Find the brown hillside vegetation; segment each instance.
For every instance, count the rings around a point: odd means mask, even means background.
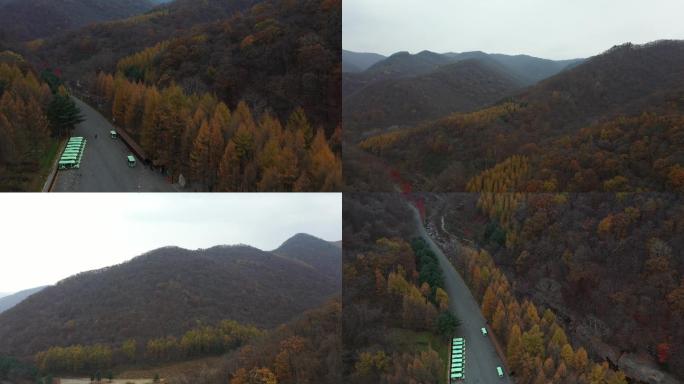
[[[128,80],[121,73],[114,77],[100,73],[93,89],[99,104],[111,111],[112,119],[125,127],[149,154],[155,167],[163,168],[176,179],[182,176],[200,190],[221,191],[322,191],[339,190],[341,183],[341,160],[332,150],[323,130],[313,128],[301,108],[294,110],[284,126],[267,112],[256,120],[247,104],[241,101],[232,112],[227,105],[208,93],[201,95],[188,95],[175,85],[163,89]]]
[[[117,66],[133,81],[144,81],[146,85],[162,88],[177,84],[188,94],[208,92],[229,105],[237,105],[242,99],[259,114],[269,112],[283,121],[298,107],[302,107],[316,127],[323,126],[329,136],[340,122],[341,30],[340,1],[327,0],[285,1],[281,0],[243,1],[238,2],[213,0],[200,2],[186,0],[173,3],[146,15],[126,20],[95,25],[45,41],[34,53],[35,60],[63,69],[66,79],[73,83],[77,80],[93,83],[97,72],[115,73]],[[161,49],[149,51],[156,46]]]
[[[427,377],[437,381],[443,374],[440,358],[447,358],[437,354],[440,344],[448,345],[448,339],[437,337],[425,347],[410,352],[405,350],[407,340],[398,337],[397,328],[426,331],[438,335],[444,332],[448,337],[453,335],[453,329],[445,331],[445,326],[438,316],[434,324],[429,325],[430,310],[407,298],[411,297],[412,275],[422,280],[426,270],[416,271],[416,264],[425,269],[425,250],[420,248],[421,241],[415,239],[411,245],[397,237],[388,238],[383,236],[412,236],[412,215],[399,194],[345,194],[344,228],[345,232],[344,275],[344,328],[350,332],[343,332],[345,373],[360,383],[402,383]],[[595,382],[626,383],[624,375],[609,368],[608,364],[594,363],[580,343],[569,340],[562,325],[552,310],[539,307],[528,300],[518,299],[507,278],[494,264],[487,252],[464,249],[456,253],[448,252],[466,279],[474,296],[481,302],[483,314],[504,345],[508,365],[518,382],[590,383]],[[410,314],[420,314],[414,319]],[[425,291],[423,283],[419,291]]]
[[[341,282],[341,254],[340,250],[341,246],[338,242],[321,242],[318,238],[305,234],[297,234],[285,242],[279,247],[272,252],[290,259],[299,260],[315,268],[321,275],[326,276],[334,281]]]
[[[551,307],[562,315],[563,323],[572,326],[573,339],[600,341],[610,346],[607,350],[596,341],[587,344],[591,353],[602,358],[610,358],[615,364],[622,353],[644,354],[667,370],[681,377],[684,373],[684,362],[681,358],[682,329],[681,282],[684,275],[684,256],[681,251],[684,240],[682,215],[684,207],[679,194],[659,193],[484,193],[479,195],[478,208],[487,219],[469,215],[453,207],[463,203],[461,198],[454,198],[448,222],[458,232],[475,233],[477,241],[486,246],[499,265],[503,265],[519,294],[533,297],[537,302]]]
[[[312,384],[316,383],[335,384],[342,382],[341,373],[341,321],[342,309],[339,299],[334,299],[317,308],[308,311],[289,322],[278,327],[258,338],[253,339],[239,349],[221,356],[159,366],[147,369],[141,368],[126,371],[116,377],[152,377],[157,373],[170,384],[242,384],[272,382],[287,384]]]
[[[171,336],[178,337],[199,325],[213,325],[221,320],[228,319],[265,328],[279,325],[308,309],[315,307],[340,291],[336,282],[305,263],[246,246],[223,246],[202,250],[192,251],[171,247],[154,250],[123,264],[96,271],[81,273],[44,290],[0,315],[0,353],[18,356],[28,356],[53,346],[88,345],[119,345],[129,339],[136,339],[140,344],[155,338]],[[316,253],[315,246],[307,252]]]
[[[356,383],[397,383],[423,380],[436,383],[444,374],[447,357],[440,345],[448,343],[438,334],[453,332],[453,322],[443,321],[446,325],[440,330],[440,319],[451,318],[441,311],[448,302],[448,296],[437,284],[432,285],[418,278],[419,261],[411,245],[405,240],[413,236],[411,213],[398,195],[382,194],[344,194],[344,259],[343,323],[342,338],[344,345],[342,357],[345,380]],[[431,292],[442,291],[437,297],[446,297],[440,306]],[[441,279],[441,271],[435,271],[437,281]]]
[[[620,191],[631,190],[668,191],[678,184],[682,145],[680,135],[682,106],[684,43],[679,41],[662,41],[643,46],[625,45],[616,47],[577,66],[545,81],[507,102],[475,113],[455,115],[412,129],[389,133],[368,139],[360,146],[384,157],[419,189],[441,191],[465,191],[468,179],[515,154],[528,154],[535,167],[531,175],[536,178],[556,177],[555,190],[574,191]],[[619,175],[627,179],[612,180]]]

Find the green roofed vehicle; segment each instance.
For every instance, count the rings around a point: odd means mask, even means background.
[[[128,161],[128,166],[132,168],[136,166],[137,162],[134,156],[133,155],[129,155],[127,159]]]
[[[72,160],[67,160],[69,161],[60,161],[59,164],[59,169],[64,169],[79,168],[79,166],[77,162]]]
[[[496,368],[498,376],[501,378],[504,377],[504,373],[501,367],[499,366],[496,367]]]

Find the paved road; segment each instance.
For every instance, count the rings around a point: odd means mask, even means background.
[[[417,210],[412,206],[417,226],[421,234],[436,254],[443,272],[445,281],[445,288],[450,298],[450,309],[462,322],[458,328],[456,336],[463,337],[465,341],[465,374],[466,378],[465,383],[472,384],[483,384],[512,383],[508,376],[499,379],[495,368],[503,365],[497,354],[491,339],[482,335],[480,330],[485,324],[485,320],[481,312],[480,307],[472,295],[463,279],[439,248],[432,240],[425,230]]]
[[[81,166],[79,170],[65,170],[59,171],[53,188],[53,192],[171,192],[177,190],[162,175],[140,164],[134,168],[129,168],[126,159],[130,151],[120,139],[116,140],[110,138],[109,132],[114,128],[101,114],[80,100],[74,99],[86,120],[75,128],[73,136],[83,136],[88,140]],[[98,138],[94,139],[97,133]]]

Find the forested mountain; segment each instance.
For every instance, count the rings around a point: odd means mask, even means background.
[[[29,40],[44,37],[48,37],[92,23],[124,18],[143,13],[151,9],[161,1],[143,0],[72,0],[2,0],[0,4],[0,36],[4,34],[7,39],[14,40]]]
[[[1,313],[15,306],[30,296],[40,291],[45,288],[45,286],[29,289],[20,291],[13,294],[2,295],[0,298],[0,313]]]
[[[496,62],[508,76],[514,78],[523,85],[527,86],[554,75],[583,61],[582,59],[556,61],[538,58],[526,55],[518,55],[490,54],[478,51],[457,53],[448,53],[440,54],[428,51],[423,51],[416,54],[411,54],[407,52],[398,52],[383,60],[377,62],[366,70],[355,73],[345,73],[343,79],[343,94],[345,98],[365,87],[379,81],[424,75],[436,70],[442,66],[466,60],[476,59],[488,62]]]
[[[345,99],[343,110],[345,127],[349,130],[381,129],[394,125],[409,125],[447,115],[454,112],[462,112],[474,110],[495,102],[522,88],[523,84],[518,78],[510,76],[502,66],[489,58],[464,60],[453,64],[444,65],[427,74],[413,77],[375,82]]]
[[[465,191],[468,180],[480,172],[514,155],[528,155],[533,166],[531,176],[549,183],[544,186],[528,187],[527,183],[518,184],[505,190],[622,191],[636,190],[667,191],[680,186],[682,142],[680,138],[684,84],[684,43],[680,41],[664,41],[641,46],[627,45],[619,46],[542,82],[517,96],[492,107],[469,113],[452,115],[423,126],[369,138],[361,146],[388,159],[408,179],[421,181],[413,187],[429,190]],[[498,192],[501,186],[487,186]]]
[[[265,328],[274,327],[287,321],[306,310],[318,306],[339,292],[339,287],[330,277],[299,261],[246,246],[221,246],[193,251],[172,247],[157,249],[122,264],[95,271],[81,273],[47,288],[0,315],[0,353],[18,356],[28,356],[52,346],[89,345],[101,345],[117,347],[127,340],[133,339],[144,346],[148,340],[170,337],[178,337],[200,325],[213,325],[226,319]],[[319,244],[312,240],[311,245],[300,250],[314,258],[320,248],[328,246],[327,242],[319,239]],[[148,344],[148,354],[168,353],[155,350]],[[322,253],[320,257],[329,257],[328,253]]]
[[[360,72],[364,71],[376,63],[380,61],[385,59],[386,57],[382,55],[374,53],[368,53],[354,52],[346,50],[342,50],[342,60],[343,72]]]
[[[324,242],[317,238],[307,234],[297,234],[285,242],[278,248],[273,251],[273,253],[284,256],[290,259],[298,260],[312,267],[321,274],[329,278],[338,284],[341,280],[341,255],[340,248],[336,243]]]

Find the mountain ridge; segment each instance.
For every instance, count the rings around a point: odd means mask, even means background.
[[[119,343],[128,338],[147,339],[181,334],[200,323],[206,324],[226,319],[252,324],[264,328],[273,328],[339,294],[338,284],[328,276],[296,259],[246,246],[217,247],[191,251],[178,247],[163,247],[145,253],[121,264],[76,274],[48,287],[0,315],[0,353],[22,356],[28,356],[55,345],[67,346],[76,344]],[[309,257],[315,259],[316,246],[335,248],[340,255],[342,250],[318,238],[308,249]]]

